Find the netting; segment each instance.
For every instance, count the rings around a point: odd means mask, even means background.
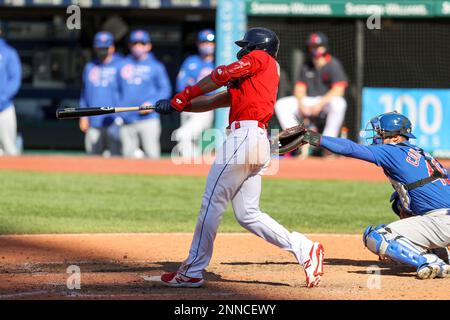
[[[297,18],[262,18],[250,17],[248,24],[249,28],[259,26],[267,27],[275,31],[280,39],[280,49],[278,57],[282,73],[287,78],[288,82],[284,82],[283,76],[280,82],[279,98],[289,95],[292,95],[292,91],[298,76],[300,68],[305,58],[306,42],[309,34],[313,32],[320,31],[327,35],[329,41],[329,48],[331,53],[341,61],[349,79],[350,86],[347,90],[346,95],[348,106],[346,117],[346,122],[353,123],[354,119],[355,101],[353,92],[355,89],[353,85],[355,82],[354,66],[355,62],[355,29],[353,20],[344,19],[324,20]],[[277,126],[277,118],[273,117],[271,124],[273,126]]]
[[[362,71],[361,86],[366,87],[428,88],[448,88],[450,81],[450,60],[448,56],[450,49],[450,21],[443,19],[424,19],[420,20],[410,19],[381,19],[381,29],[367,29],[365,20],[361,20],[362,30],[362,70],[357,68],[358,41],[357,23],[356,19],[325,19],[249,17],[249,27],[262,26],[273,29],[279,36],[281,42],[279,56],[280,66],[290,82],[281,81],[279,98],[291,94],[305,51],[305,42],[310,32],[320,31],[326,34],[329,39],[330,52],[342,62],[350,82],[345,96],[348,106],[344,125],[351,129],[351,137],[356,139],[356,133],[359,129],[358,96],[360,92],[357,82],[357,73]],[[277,126],[277,120],[273,119],[273,124]]]
[[[437,19],[429,20],[389,20],[383,19],[380,30],[371,30],[365,29],[364,34],[365,41],[364,60],[364,86],[373,87],[427,88],[447,88],[450,83],[450,61],[449,57],[450,47],[450,21]]]

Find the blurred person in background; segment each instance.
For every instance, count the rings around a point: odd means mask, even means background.
[[[130,33],[129,42],[129,46],[130,54],[125,58],[120,70],[119,76],[122,93],[122,105],[128,106],[153,105],[157,100],[170,98],[172,91],[170,81],[165,66],[151,53],[152,45],[149,33],[143,30],[136,30]],[[153,158],[159,158],[161,154],[160,140],[161,128],[160,118],[159,114],[150,110],[138,112],[131,112],[123,114],[124,124],[121,130],[122,152],[125,157],[138,158],[146,157]]]
[[[177,92],[181,91],[188,85],[192,86],[200,80],[211,73],[215,67],[214,63],[215,45],[215,35],[213,30],[209,29],[205,29],[198,32],[197,39],[198,54],[189,56],[184,60],[177,77]],[[181,126],[173,132],[173,137],[178,143],[175,147],[175,153],[184,158],[190,158],[200,156],[202,152],[201,145],[201,135],[204,130],[213,127],[214,111],[208,111],[200,113],[180,113]]]
[[[110,106],[111,107],[120,105],[119,83],[118,76],[119,69],[122,57],[115,53],[114,36],[110,33],[105,31],[101,31],[95,34],[93,46],[96,58],[86,65],[83,72],[83,82],[80,103],[80,108]],[[101,116],[86,117],[80,118],[79,125],[81,131],[85,133],[85,146],[86,152],[90,155],[102,155],[106,156],[110,155],[117,156],[121,154],[120,135],[120,127],[123,120],[116,115],[99,115]]]
[[[329,52],[328,45],[328,39],[326,35],[320,32],[314,32],[309,35],[306,45],[307,47],[307,58],[301,69],[294,88],[294,95],[282,98],[278,100],[275,106],[275,111],[281,127],[284,129],[295,126],[302,120],[307,127],[313,127],[327,136],[335,137],[339,136],[344,119],[347,106],[347,103],[344,97],[346,87],[348,86],[347,76],[340,61]],[[306,144],[302,151],[303,157],[307,156],[308,148]]]
[[[17,132],[17,123],[15,109],[12,99],[17,93],[21,84],[22,73],[20,60],[16,50],[7,43],[3,37],[2,30],[0,21],[0,155],[17,155],[18,151],[16,146]]]

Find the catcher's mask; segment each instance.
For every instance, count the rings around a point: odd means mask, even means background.
[[[361,136],[365,139],[367,144],[383,144],[384,139],[399,135],[406,137],[407,139],[411,138],[415,139],[416,137],[411,133],[412,127],[410,120],[405,116],[401,114],[396,111],[385,113],[371,119],[366,125],[365,129],[361,132]]]

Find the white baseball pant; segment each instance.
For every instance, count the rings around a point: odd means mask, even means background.
[[[12,106],[0,112],[0,153],[5,155],[14,156],[18,154],[18,151],[16,145],[17,132],[17,128],[16,115],[14,106]]]
[[[414,216],[409,218],[398,220],[387,225],[386,228],[389,228],[395,234],[400,235],[406,238],[423,249],[429,249],[444,248],[450,245],[450,208],[448,209],[438,209],[421,216]]]
[[[152,118],[129,124],[123,125],[120,132],[120,137],[122,145],[122,153],[124,157],[134,158],[141,142],[144,153],[146,157],[154,159],[160,158],[161,154],[160,138],[161,132],[161,123],[159,118]]]
[[[323,109],[323,111],[326,115],[326,122],[323,135],[334,137],[339,137],[341,127],[343,123],[347,106],[346,100],[342,97],[334,97]],[[275,105],[275,111],[282,129],[284,129],[298,125],[301,118],[299,111],[297,98],[294,96],[288,96],[278,100]],[[322,97],[304,97],[302,100],[302,104],[306,107],[312,106],[319,101]]]
[[[308,254],[313,242],[298,232],[290,232],[267,214],[262,212],[259,207],[259,202],[261,191],[261,175],[270,163],[270,144],[265,130],[258,127],[258,121],[240,121],[240,128],[234,129],[235,122],[231,125],[231,129],[209,172],[196,227],[188,257],[180,267],[178,271],[182,274],[189,277],[201,278],[203,270],[208,266],[212,256],[214,239],[215,239],[218,227],[228,203],[231,201],[237,221],[246,229],[269,242],[285,250],[292,252],[300,264],[308,259]]]
[[[90,127],[87,131],[85,135],[85,149],[88,155],[104,155],[108,149],[110,155],[119,156],[121,150],[120,143],[117,139],[111,136],[108,132],[108,128],[98,128]]]

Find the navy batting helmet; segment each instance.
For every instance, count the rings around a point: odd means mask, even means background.
[[[245,55],[254,50],[261,50],[265,51],[276,59],[279,48],[279,39],[275,32],[269,29],[260,27],[256,27],[248,30],[244,35],[243,39],[235,42],[238,46],[242,48],[237,54],[237,58],[240,59]]]

